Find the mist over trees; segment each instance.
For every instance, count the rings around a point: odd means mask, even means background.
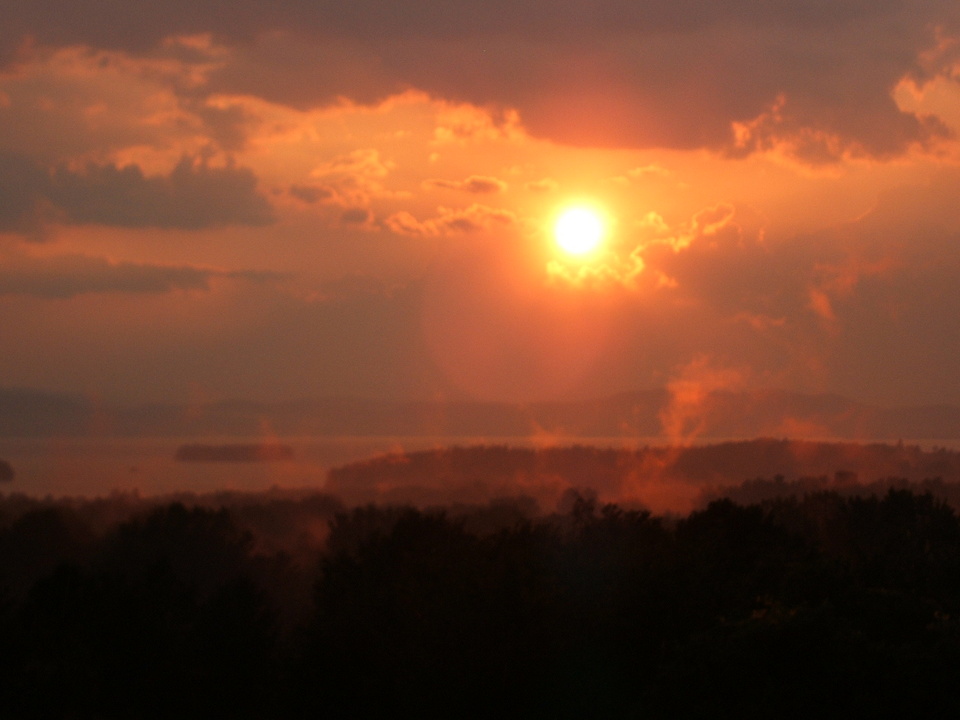
[[[535,498],[543,508],[553,508],[570,489],[594,493],[601,501],[646,508],[658,512],[688,512],[732,491],[735,484],[746,479],[779,478],[786,483],[798,483],[808,490],[842,490],[844,486],[859,486],[858,478],[896,479],[916,483],[935,478],[950,482],[960,481],[960,452],[941,448],[926,450],[915,445],[820,442],[763,438],[695,446],[598,447],[583,445],[532,448],[501,445],[441,448],[414,452],[389,454],[331,469],[325,488],[351,503],[380,502],[409,503],[424,507],[455,502],[482,503],[492,498],[522,494]],[[770,496],[783,492],[785,487],[771,488]]]
[[[786,492],[750,504],[716,498],[688,515],[657,516],[646,510],[601,503],[591,491],[568,491],[553,512],[526,498],[421,509],[400,505],[345,505],[331,495],[300,493],[227,494],[152,501],[129,496],[59,501],[0,495],[0,674],[7,717],[284,718],[413,715],[424,717],[485,716],[505,712],[536,717],[632,716],[655,717],[810,717],[826,709],[852,717],[943,716],[960,711],[960,519],[943,494],[957,496],[956,484],[930,481],[926,487],[895,480],[830,489],[775,479],[750,481],[734,489],[748,494],[769,484]]]

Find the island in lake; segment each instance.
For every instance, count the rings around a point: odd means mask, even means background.
[[[176,450],[175,459],[179,461],[190,462],[273,462],[289,460],[293,458],[294,454],[292,447],[278,443],[243,443],[241,444],[194,444],[182,445]]]

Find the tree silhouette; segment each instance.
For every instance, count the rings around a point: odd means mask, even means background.
[[[951,507],[929,495],[895,488],[881,497],[845,497],[835,490],[744,506],[722,499],[684,518],[662,518],[571,493],[562,513],[533,517],[499,508],[471,525],[469,507],[450,512],[368,506],[338,513],[331,522],[327,548],[304,568],[239,528],[232,511],[165,503],[95,534],[90,519],[111,514],[69,503],[4,505],[9,524],[0,529],[0,677],[6,718],[294,718],[407,714],[424,717],[486,716],[504,712],[532,717],[700,717],[722,713],[740,717],[808,717],[825,711],[852,717],[953,716],[960,712],[960,522]],[[276,539],[279,516],[309,523],[310,512],[274,503],[248,513]],[[314,586],[307,615],[289,612],[302,584]]]

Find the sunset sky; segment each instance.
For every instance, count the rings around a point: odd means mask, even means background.
[[[165,0],[5,0],[0,11],[0,387],[64,392],[115,402],[322,397],[531,400],[593,397],[690,381],[704,388],[773,388],[834,393],[881,405],[960,402],[960,8],[955,0],[498,0],[480,3],[400,0]],[[597,248],[578,256],[557,245],[553,224],[570,207],[587,208],[603,228]]]

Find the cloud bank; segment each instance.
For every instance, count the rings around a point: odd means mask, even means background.
[[[846,155],[889,156],[947,134],[938,119],[900,110],[890,93],[905,77],[921,83],[950,72],[955,58],[939,49],[960,31],[960,8],[951,0],[840,0],[828,3],[689,0],[533,0],[456,5],[433,0],[412,5],[400,0],[359,0],[351,3],[253,0],[228,11],[211,1],[111,4],[109,19],[95,0],[40,0],[8,7],[0,41],[10,64],[29,42],[44,45],[78,44],[145,55],[155,53],[167,37],[204,34],[236,50],[236,62],[216,62],[196,50],[197,62],[212,66],[203,86],[190,91],[242,93],[303,107],[327,104],[341,97],[367,103],[412,87],[452,100],[517,109],[531,133],[563,143],[636,147],[713,148],[736,154],[778,149],[813,162],[824,162]]]

